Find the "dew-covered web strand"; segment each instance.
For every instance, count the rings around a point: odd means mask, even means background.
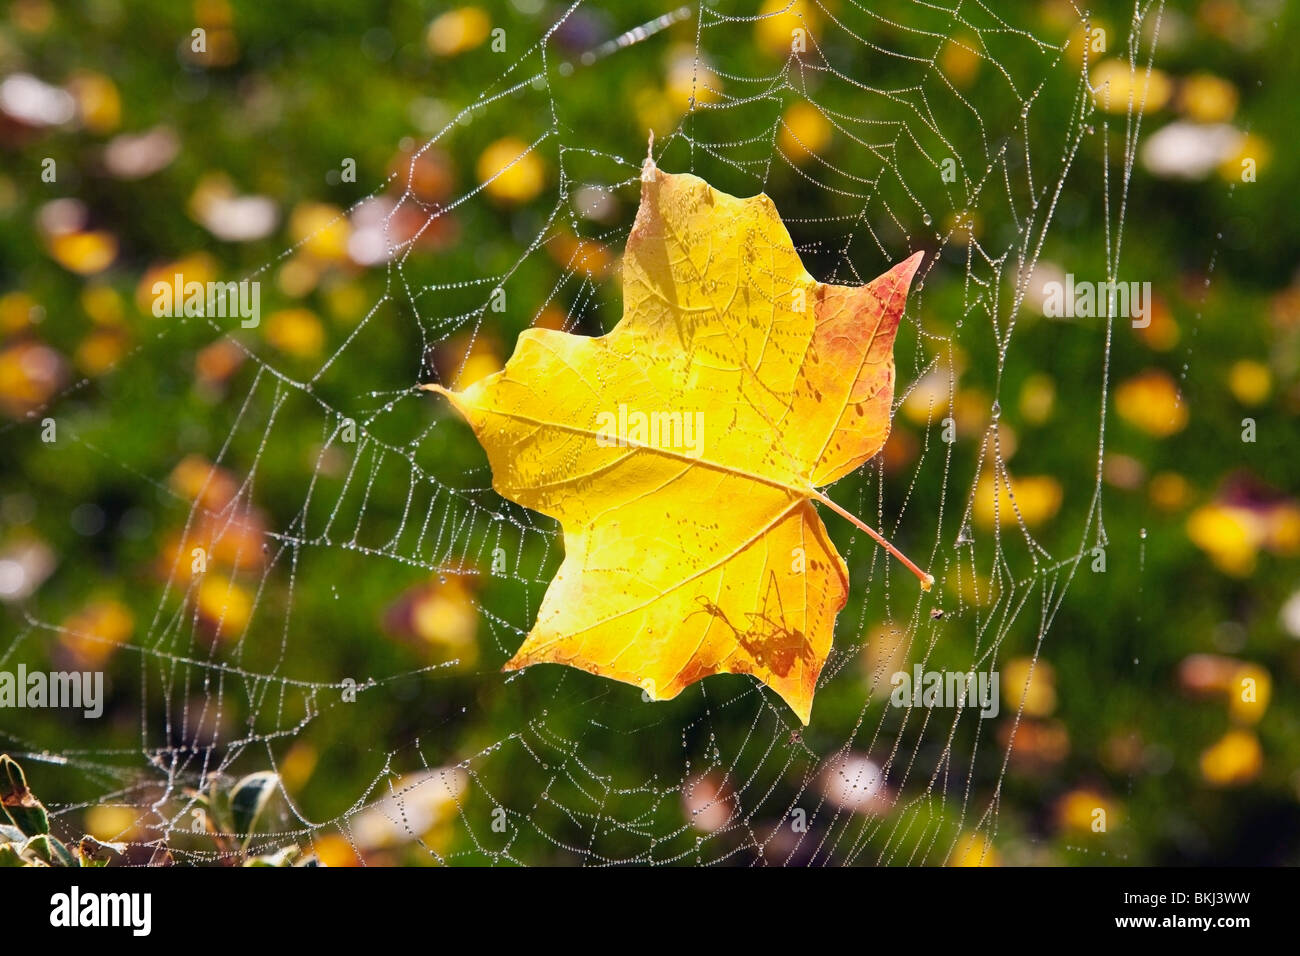
[[[394,172],[342,215],[397,189],[390,227],[401,208],[418,208],[425,221],[416,234],[388,244],[384,290],[336,350],[306,379],[293,376],[256,347],[236,341],[256,370],[211,461],[239,474],[238,492],[218,511],[191,500],[74,430],[71,439],[124,479],[188,505],[182,541],[201,523],[245,521],[257,498],[259,469],[287,401],[305,401],[320,421],[321,449],[303,475],[301,504],[292,523],[264,533],[267,550],[248,616],[276,615],[267,593],[282,582],[287,599],[277,626],[256,632],[277,643],[272,663],[259,670],[243,665],[246,636],[224,651],[201,638],[194,584],[168,575],[151,621],[124,651],[137,655],[142,675],[138,755],[49,746],[14,737],[27,759],[71,766],[102,789],[98,802],[132,807],[143,844],[191,829],[197,789],[208,776],[277,766],[277,753],[340,702],[341,680],[306,680],[293,674],[293,655],[309,652],[309,639],[294,626],[302,562],[350,551],[382,575],[384,559],[446,578],[491,571],[522,587],[525,617],[472,598],[487,635],[481,680],[505,680],[490,663],[519,647],[561,547],[553,524],[494,496],[485,468],[446,482],[418,460],[423,442],[445,425],[436,417],[405,445],[382,438],[375,427],[404,403],[429,400],[417,387],[438,375],[427,356],[461,332],[469,334],[455,376],[492,318],[490,297],[564,228],[619,248],[629,222],[594,233],[575,203],[570,159],[605,161],[611,193],[636,187],[638,163],[594,149],[564,118],[564,85],[601,82],[601,69],[631,49],[686,35],[694,48],[688,111],[654,146],[657,156],[686,157],[686,172],[720,163],[753,191],[770,190],[791,231],[823,236],[809,252],[832,252],[824,281],[863,282],[916,251],[928,252],[904,313],[915,351],[899,354],[894,413],[938,377],[910,472],[888,481],[878,460],[844,483],[853,507],[823,502],[844,515],[874,513],[874,524],[891,540],[917,524],[936,528],[923,562],[940,582],[935,593],[903,592],[877,541],[849,529],[844,551],[857,601],[842,613],[821,686],[851,675],[882,639],[890,645],[866,678],[868,692],[851,727],[811,748],[780,701],[755,684],[693,684],[700,711],[686,725],[650,718],[634,733],[681,740],[679,776],[638,779],[636,768],[596,768],[590,749],[608,732],[601,707],[628,706],[625,698],[567,680],[507,737],[452,760],[492,807],[496,761],[526,760],[544,782],[531,806],[505,808],[513,835],[495,840],[466,792],[454,797],[459,853],[512,863],[520,833],[538,838],[552,856],[587,863],[943,863],[967,833],[987,852],[997,835],[998,805],[1024,697],[1017,702],[1009,740],[996,740],[971,712],[887,707],[881,699],[894,649],[924,668],[941,645],[969,647],[972,670],[996,668],[1003,643],[1028,628],[1034,666],[1080,562],[1103,533],[1101,502],[1112,324],[1106,324],[1096,399],[1099,409],[1093,497],[1075,554],[1053,556],[1028,530],[1000,444],[1000,394],[1004,368],[1026,358],[1015,351],[1017,320],[1069,176],[1101,177],[1107,278],[1117,275],[1143,103],[1128,103],[1120,182],[1113,187],[1108,153],[1097,171],[1082,159],[1089,124],[1100,124],[1083,52],[1064,141],[1043,147],[1030,142],[1035,105],[1047,83],[1060,82],[1066,48],[1013,25],[982,3],[954,3],[938,30],[930,3],[888,20],[861,0],[835,6],[792,2],[779,16],[808,7],[807,47],[780,64],[755,58],[748,74],[717,66],[730,46],[748,41],[762,19],[754,13],[684,5],[572,58],[555,44],[556,32],[587,4],[574,2],[476,98],[412,154],[410,170]],[[502,272],[416,280],[417,240],[437,219],[485,201],[483,183],[434,208],[415,195],[415,159],[451,142],[462,123],[507,119],[519,93],[540,93],[551,123],[526,147],[559,160],[561,192]],[[357,420],[321,396],[322,378],[377,324],[409,312],[423,347],[416,378],[369,394],[371,409]],[[433,729],[413,739],[375,742],[385,756],[379,772],[334,819],[310,819],[292,797],[279,829],[253,841],[264,849],[338,833],[360,852],[353,823],[379,803],[396,807],[409,828],[410,772],[438,766],[426,755]],[[988,341],[997,359],[989,419],[970,473],[960,474],[941,422],[958,413],[959,348]],[[1014,121],[984,112],[939,66],[945,45],[958,45],[1001,78],[1022,108]],[[572,256],[533,315],[558,302],[567,328],[613,326],[590,273]],[[812,104],[841,148],[800,162],[780,147],[782,130],[807,149],[781,111],[798,100]],[[386,543],[361,540],[385,468],[407,475],[398,520]],[[1161,2],[1135,3],[1125,56],[1136,75],[1151,70]],[[707,779],[718,781],[726,820],[709,829],[680,809]],[[933,316],[924,285],[929,276],[962,283],[962,315]],[[787,180],[823,196],[846,212],[807,216],[781,202]],[[358,436],[337,488],[324,481],[325,462],[349,422]],[[360,679],[357,695],[429,677],[450,663]],[[1035,69],[999,62],[985,41],[1008,37],[1033,50]],[[897,89],[858,75],[859,64],[873,57],[911,73]],[[994,485],[992,529],[973,533],[977,486],[986,473]],[[67,628],[32,617],[0,661],[23,643],[58,639]],[[975,122],[977,146],[963,155],[945,124],[953,111]],[[966,226],[976,212],[1011,227],[996,247]],[[222,739],[220,718],[233,694],[249,713],[247,726]],[[443,312],[441,296],[477,290],[484,298],[468,312]],[[176,857],[199,863],[227,858],[234,851],[182,849]],[[853,109],[820,101],[832,83],[853,91]],[[710,137],[709,119],[723,113],[737,121],[726,139]],[[606,851],[608,833],[642,848],[622,857]],[[410,833],[435,863],[459,860]],[[957,161],[957,181],[940,181],[937,171],[946,156]],[[264,279],[308,239],[251,274]],[[261,432],[251,457],[240,459],[233,445]],[[56,814],[75,818],[88,804],[56,805]],[[919,494],[937,471],[938,501]],[[232,331],[215,319],[203,319],[217,336]],[[577,713],[588,729],[563,735]],[[802,832],[789,827],[795,810],[808,821]],[[921,155],[919,165],[899,161],[901,150]],[[909,51],[890,48],[890,36],[905,37]],[[503,568],[492,566],[501,547],[511,555]],[[844,794],[879,798],[856,806]],[[645,805],[624,816],[629,796]],[[553,809],[571,824],[554,830]],[[55,402],[87,388],[83,380]]]

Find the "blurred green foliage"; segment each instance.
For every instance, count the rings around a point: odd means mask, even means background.
[[[1294,419],[1300,402],[1295,187],[1293,8],[1222,0],[1165,9],[1154,65],[1174,84],[1168,103],[1140,117],[1141,137],[1195,113],[1188,77],[1222,79],[1240,100],[1222,119],[1255,137],[1258,181],[1164,179],[1126,159],[1138,120],[1089,106],[1067,41],[1078,20],[1068,3],[1002,4],[968,23],[927,4],[828,2],[813,31],[830,70],[764,53],[753,4],[720,3],[590,64],[581,55],[673,9],[673,4],[485,4],[486,23],[505,30],[502,54],[484,37],[453,55],[430,50],[429,25],[447,6],[420,2],[13,2],[0,23],[0,75],[28,74],[76,93],[83,120],[52,127],[0,124],[0,289],[5,349],[46,345],[66,370],[44,401],[13,406],[0,428],[0,549],[48,548],[55,565],[47,581],[0,615],[0,669],[103,661],[112,696],[100,722],[54,711],[0,711],[0,746],[19,757],[63,836],[126,840],[140,863],[162,836],[182,861],[222,858],[221,845],[188,827],[205,775],[279,770],[285,785],[252,852],[297,844],[337,863],[355,856],[345,814],[405,788],[424,809],[421,839],[362,846],[369,862],[779,861],[943,862],[970,832],[989,836],[1003,862],[1300,863],[1300,646],[1281,614],[1296,580]],[[834,492],[941,579],[932,601],[851,528],[828,521],[855,584],[808,728],[745,677],[713,677],[668,703],[645,705],[636,689],[550,666],[508,680],[497,671],[529,626],[561,547],[548,521],[499,500],[473,436],[413,384],[456,374],[473,342],[500,361],[521,329],[545,320],[588,335],[609,330],[620,313],[616,273],[588,275],[562,251],[575,233],[616,257],[633,215],[648,125],[662,169],[693,170],[733,194],[771,194],[816,278],[858,282],[918,247],[938,253],[897,343],[899,394],[938,370],[942,409],[930,425],[904,408],[896,423],[898,462],[845,480]],[[991,724],[892,710],[879,690],[865,711],[882,621],[892,622],[928,669],[990,667],[1040,653],[1056,702],[1017,721],[1017,696]],[[1040,256],[1079,276],[1104,277],[1121,241],[1119,279],[1150,281],[1162,303],[1164,339],[1100,320],[1050,321],[1012,305],[1023,224],[1042,221],[1054,203]],[[245,628],[215,620],[179,540],[203,486],[177,478],[178,463],[217,461],[241,493],[217,502],[255,531],[218,572],[256,605]],[[1034,527],[1032,547],[1014,525],[972,527],[975,546],[955,545],[981,474],[981,437],[996,399],[1012,476],[1047,476],[1061,489],[1061,508]],[[151,316],[145,276],[198,253],[218,278],[261,280],[263,324],[254,331]],[[370,196],[387,196],[434,230],[392,264],[365,268],[313,243]],[[898,806],[875,819],[817,809],[824,765],[852,738],[852,749],[888,766]],[[204,223],[195,196],[219,172],[236,194],[270,199],[278,225],[252,241],[221,241]],[[544,186],[524,203],[479,192],[478,158],[503,136],[536,143]],[[1187,426],[1164,436],[1115,411],[1116,387],[1153,369],[1176,384]],[[83,231],[111,236],[112,265],[88,271],[54,253],[50,200],[80,201]],[[113,174],[106,154],[114,137],[164,127],[180,145],[173,160],[138,180]],[[820,158],[790,162],[779,150],[780,117],[805,95],[837,122]],[[403,631],[422,606],[448,632],[471,599],[479,608],[471,655]],[[1258,740],[1260,766],[1244,755],[1235,786],[1207,778],[1204,754],[1236,729],[1228,745]],[[1245,569],[1189,536],[1191,517],[1206,508],[1218,535],[1255,534]],[[979,36],[985,56],[966,79],[929,65],[947,42]],[[1131,3],[1091,4],[1112,45],[1100,58],[1125,58]],[[1267,706],[1234,710],[1227,703],[1245,666],[1272,679]],[[88,124],[87,74],[108,81],[120,102],[117,121]],[[1108,832],[1071,829],[1068,794],[1112,809]],[[946,462],[938,421],[952,400],[975,411]],[[955,236],[951,216],[974,209],[983,250],[1011,257],[991,264]],[[256,356],[232,369],[205,372],[227,330]],[[414,148],[433,138],[429,184],[402,199]],[[1188,659],[1201,653],[1228,670],[1214,694],[1198,693]],[[77,639],[120,611],[129,619],[124,646]],[[573,196],[590,182],[609,187],[604,218],[583,218]],[[720,831],[691,820],[713,791],[735,815]],[[991,574],[1015,599],[991,605],[968,592],[972,553],[986,596]],[[788,839],[790,809],[807,807],[813,835],[797,846]],[[684,117],[691,78],[722,90]],[[486,312],[485,296],[502,275],[509,308]],[[1056,397],[1047,416],[1027,412],[1045,382]],[[355,448],[336,439],[348,418],[365,426]],[[943,155],[961,160],[957,184],[938,175]],[[190,32],[203,23],[210,52],[193,56]],[[459,766],[430,786],[410,773]],[[0,364],[0,393],[25,375]],[[306,328],[270,316],[306,308]],[[1106,545],[1106,572],[1091,571],[1095,545]],[[1256,420],[1257,442],[1242,443],[1242,418]],[[1106,467],[1097,468],[1104,400]],[[488,568],[500,547],[507,573]]]

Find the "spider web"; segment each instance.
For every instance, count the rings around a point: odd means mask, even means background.
[[[383,862],[403,848],[436,863],[940,864],[995,848],[1019,702],[988,723],[975,708],[891,707],[889,674],[896,669],[998,670],[1011,648],[1037,662],[1081,562],[1105,538],[1101,488],[1112,319],[1082,331],[1087,367],[1055,369],[1096,403],[1095,445],[1054,455],[1059,469],[1093,476],[1042,540],[1021,513],[1001,415],[1008,387],[1038,363],[1017,347],[1038,260],[1061,241],[1057,214],[1069,185],[1082,181],[1106,236],[1098,268],[1118,279],[1129,181],[1143,119],[1140,100],[1118,117],[1097,111],[1084,32],[1048,42],[1023,25],[1022,5],[840,2],[759,13],[756,4],[723,2],[676,8],[574,56],[556,40],[589,5],[573,3],[488,86],[347,215],[385,195],[385,290],[333,352],[306,376],[224,319],[179,319],[121,362],[97,397],[69,391],[60,439],[134,493],[149,492],[186,545],[234,548],[228,566],[203,573],[250,593],[238,638],[218,641],[186,546],[146,598],[153,610],[113,661],[121,683],[138,686],[138,745],[106,749],[71,732],[53,740],[5,730],[6,748],[57,783],[43,795],[72,837],[90,807],[130,809],[121,838],[139,863],[164,845],[178,862],[209,863],[238,855],[231,842],[194,832],[199,790],[262,769],[285,776],[304,743],[352,789],[312,803],[286,787],[249,845],[251,853],[343,842],[359,861]],[[928,252],[899,331],[895,409],[916,441],[898,466],[880,456],[829,491],[840,504],[872,523],[938,579],[928,596],[871,539],[828,517],[852,583],[807,729],[773,693],[747,677],[709,677],[666,703],[647,702],[636,689],[553,666],[505,676],[498,668],[523,641],[562,552],[554,523],[497,497],[484,458],[460,423],[417,385],[458,376],[485,337],[504,338],[559,311],[564,330],[601,335],[618,321],[617,286],[587,261],[593,243],[620,250],[635,211],[641,144],[616,152],[573,120],[573,98],[607,82],[620,57],[655,56],[687,34],[690,100],[682,118],[652,145],[660,169],[695,172],[735,196],[769,192],[816,279],[858,285],[920,249]],[[527,149],[559,171],[536,216],[494,244],[477,274],[442,274],[417,242],[444,219],[490,202],[482,185],[439,205],[419,198],[415,164],[430,150],[456,150],[459,131],[478,123],[509,131],[521,114],[546,118]],[[228,338],[248,355],[231,393],[188,437],[159,458],[101,440],[102,422],[142,369],[178,369],[177,349]],[[398,592],[420,585],[462,588],[478,614],[476,661],[453,658],[416,667],[397,650],[351,674],[326,672],[312,648],[329,636],[358,644],[386,641],[377,623]],[[1140,78],[1154,57],[1162,3],[1140,1],[1108,48]],[[64,641],[100,639],[32,609],[0,656],[5,665]],[[767,61],[752,49],[764,20],[806,16],[806,49]],[[186,496],[167,477],[194,453],[236,480],[215,508],[208,475]],[[834,163],[804,145],[786,110],[806,102],[833,132]],[[406,379],[369,381],[349,358],[367,349],[412,355]],[[344,727],[376,727],[368,752],[331,758],[330,741]],[[543,302],[513,293],[548,270],[556,277]],[[985,404],[966,429],[959,395],[971,382]],[[557,270],[551,246],[568,235],[585,240]],[[953,82],[951,56],[977,64],[975,84]],[[992,483],[993,522],[978,522],[980,482]],[[295,450],[293,468],[269,464],[270,448]],[[618,213],[601,221],[589,206],[613,198]],[[298,247],[249,276],[268,280]],[[495,290],[506,290],[508,313],[493,309]]]

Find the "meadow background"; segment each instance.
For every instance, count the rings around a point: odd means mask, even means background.
[[[803,733],[771,710],[716,704],[750,689],[744,678],[719,678],[650,712],[634,690],[552,667],[506,682],[498,672],[526,629],[557,557],[555,538],[474,525],[437,561],[466,573],[445,575],[377,553],[402,529],[410,467],[375,459],[364,502],[342,491],[352,462],[331,437],[339,419],[267,371],[313,382],[313,394],[414,459],[441,484],[415,513],[458,514],[456,488],[483,513],[497,510],[480,448],[433,400],[408,393],[418,380],[467,378],[499,366],[520,330],[537,323],[598,335],[618,319],[617,257],[636,205],[635,171],[650,127],[668,144],[663,169],[694,168],[730,192],[753,192],[753,180],[671,134],[687,110],[696,72],[694,15],[587,67],[581,54],[677,7],[644,1],[583,5],[528,57],[565,8],[545,0],[463,6],[422,2],[11,0],[0,14],[0,668],[105,670],[109,710],[95,723],[67,713],[0,711],[0,748],[20,760],[62,837],[122,841],[127,862],[152,859],[162,838],[182,861],[238,861],[238,843],[188,831],[203,772],[220,767],[226,779],[274,767],[282,782],[253,847],[297,845],[328,863],[572,862],[597,845],[593,860],[836,862],[776,838],[788,796],[808,787],[862,822],[865,843],[888,845],[899,812],[855,803],[818,776],[873,694],[897,639],[871,598],[857,592],[837,632],[836,670]],[[1178,123],[1234,145],[1209,164],[1135,162],[1127,196],[1120,278],[1152,282],[1158,302],[1149,329],[1114,328],[1102,488],[1107,570],[1080,564],[1025,690],[1038,611],[1022,611],[997,653],[1007,700],[978,747],[968,720],[954,738],[952,776],[907,812],[941,821],[929,863],[1300,863],[1300,431],[1300,224],[1294,215],[1298,14],[1285,3],[1207,0],[1165,8],[1142,137]],[[981,434],[996,387],[1003,445],[1027,524],[1057,559],[1074,555],[1095,482],[1104,324],[1050,321],[1026,308],[1002,382],[988,336],[965,335],[954,405],[960,435]],[[751,140],[750,158],[774,161],[766,186],[820,279],[836,267],[827,219],[854,209],[818,178],[862,163],[862,151],[784,89],[764,102],[701,114],[694,134],[705,143]],[[916,559],[957,533],[927,506],[943,497],[942,470],[911,471],[949,399],[947,377],[925,379],[928,346],[903,333],[898,382],[916,386],[899,411],[884,464],[885,500],[911,502],[898,543]],[[880,30],[872,40],[930,57],[993,125],[1013,116],[991,63],[861,17],[848,1],[798,5],[842,72],[878,87],[901,81],[908,69],[847,38],[831,17]],[[1121,176],[1125,108],[1098,106],[1043,256],[1076,276],[1104,274],[1108,236],[1102,170]],[[260,278],[263,322],[249,331],[153,316],[151,285],[179,272],[195,280]],[[702,36],[717,102],[745,88],[727,77],[780,71],[789,23],[739,20]],[[919,306],[927,329],[949,334],[963,311],[964,245],[950,241]],[[926,666],[966,668],[981,598],[940,579],[948,629]],[[1078,8],[1052,0],[989,6],[1050,44],[1084,43]],[[949,502],[960,510],[972,485],[976,541],[993,535],[992,487],[977,475],[978,442],[957,442]],[[368,196],[402,196],[397,230],[423,230],[398,274],[383,264]],[[1034,157],[1067,140],[1073,87],[1051,83],[1033,111]],[[519,78],[551,70],[553,95],[530,85],[445,135],[412,166],[412,152],[486,92],[507,89]],[[919,753],[908,799],[942,760],[944,733],[905,731],[888,715],[873,760],[897,734]],[[509,270],[509,308],[475,329],[483,285],[412,296],[409,286],[456,284]],[[892,1],[872,9],[959,41],[970,32],[938,10]],[[990,52],[1014,76],[1038,76],[1042,54],[990,30]],[[812,77],[809,97],[849,115],[871,101],[834,78]],[[763,783],[743,826],[718,811],[748,772]],[[1000,784],[996,833],[956,809],[968,782],[982,807]],[[390,791],[408,795],[409,827],[363,810]],[[1121,35],[1133,6],[1094,1],[1091,22]],[[931,98],[939,126],[960,128],[964,114],[946,85]],[[952,228],[938,177],[918,171],[939,229]],[[332,688],[346,677],[385,681],[343,706]],[[292,547],[328,526],[331,489],[340,503],[330,547]],[[187,577],[190,547],[203,541],[219,573]],[[849,553],[854,580],[880,557],[859,542]],[[485,569],[498,545],[510,552],[511,575]],[[1017,576],[1032,570],[1024,547],[1007,546]],[[864,242],[853,248],[864,269],[886,263]],[[915,602],[895,569],[888,601]],[[431,768],[449,768],[454,784],[423,785]],[[491,829],[496,807],[507,809],[508,835]],[[495,180],[494,174],[540,138],[539,147]],[[1107,833],[1090,829],[1095,808],[1107,809]],[[713,6],[753,16],[760,3]],[[1115,49],[1092,68],[1114,72]]]

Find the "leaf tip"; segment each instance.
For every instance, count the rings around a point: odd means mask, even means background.
[[[464,415],[469,404],[464,393],[449,389],[437,383],[421,383],[417,389],[440,395],[445,398],[453,408]]]
[[[924,260],[926,253],[922,250],[915,253],[906,259],[897,264],[889,270],[895,280],[906,288],[910,287],[911,282]]]
[[[796,699],[786,698],[786,702],[798,719],[803,727],[807,727],[810,723],[811,717],[812,699],[812,695],[808,695]]]
[[[654,132],[652,128],[649,132],[647,152],[642,164],[640,176],[642,183],[652,183],[657,181],[659,172],[653,156],[654,138]]]

